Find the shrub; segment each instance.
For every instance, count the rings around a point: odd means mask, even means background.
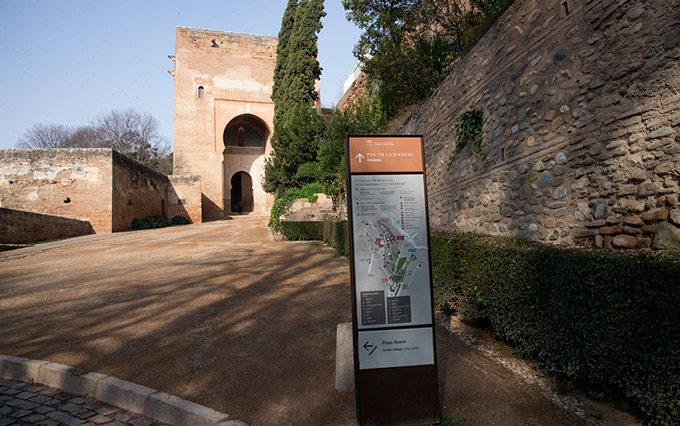
[[[680,258],[667,256],[613,254],[600,250],[569,249],[543,246],[522,241],[465,234],[433,234],[431,243],[433,267],[434,302],[437,308],[450,312],[455,311],[466,321],[487,320],[497,337],[515,346],[519,355],[539,361],[548,373],[594,393],[611,397],[625,397],[650,424],[667,425],[680,423],[680,309]]]
[[[171,225],[171,223],[168,219],[161,215],[151,215],[153,216],[148,216],[141,220],[136,218],[132,220],[131,229],[134,230],[139,230],[146,229],[159,228],[166,227]]]
[[[288,240],[322,240],[323,236],[323,222],[306,222],[284,221],[280,223],[280,231]]]
[[[172,218],[171,224],[174,225],[183,225],[190,224],[190,221],[186,218],[183,216],[181,216],[177,215]]]
[[[280,223],[280,231],[288,240],[316,240],[323,241],[329,246],[335,249],[340,255],[348,255],[348,228],[347,221],[304,222],[284,221]]]

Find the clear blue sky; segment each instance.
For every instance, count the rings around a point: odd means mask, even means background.
[[[175,53],[175,27],[184,26],[277,36],[287,0],[195,0],[191,1],[123,0],[0,0],[0,149],[12,148],[32,123],[52,123],[73,126],[84,125],[97,114],[130,107],[153,114],[160,122],[161,133],[171,141],[173,130],[173,77],[166,72],[175,66],[168,56]],[[357,64],[351,50],[359,37],[360,30],[347,21],[340,0],[325,0],[324,27],[319,36],[319,57],[323,71],[321,82],[322,105],[331,107],[342,95],[342,84]]]

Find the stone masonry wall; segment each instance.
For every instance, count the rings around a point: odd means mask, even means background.
[[[188,219],[192,223],[201,223],[202,219],[201,201],[201,180],[200,176],[169,176],[170,184],[167,195],[168,205],[167,217],[171,219],[175,216],[182,216]]]
[[[0,243],[14,244],[32,242],[42,240],[48,240],[89,234],[94,232],[89,222],[55,216],[34,213],[4,208],[0,208]]]
[[[455,68],[431,98],[399,130],[405,134],[423,134],[425,143],[431,227],[436,230],[460,230],[521,237],[552,243],[593,245],[618,248],[680,248],[680,205],[678,201],[680,169],[680,2],[676,0],[517,0],[467,56],[455,63]],[[484,109],[483,150],[491,161],[485,162],[467,146],[455,156],[455,118],[471,107]]]
[[[167,216],[167,189],[169,185],[168,177],[136,162],[113,150],[113,185],[112,189],[113,195],[112,203],[113,221],[113,232],[129,230],[133,219],[140,219],[153,215],[162,215]]]
[[[111,210],[111,199],[112,173],[110,149],[41,149],[31,150],[12,149],[0,151],[0,207],[47,215],[69,218],[89,222],[96,233],[112,233]]]
[[[130,230],[132,219],[161,214],[171,219],[175,215],[185,216],[193,223],[201,223],[201,179],[197,176],[166,176],[140,164],[113,150],[103,149],[78,149],[0,150],[0,207],[17,212],[3,216],[12,222],[12,233],[20,228],[27,233],[22,242],[49,239],[75,235],[83,232],[107,233]],[[73,225],[78,231],[69,231],[68,221],[54,221],[50,217],[74,219]],[[41,218],[19,213],[30,212],[45,216]],[[78,220],[87,224],[87,230],[79,225]],[[62,231],[50,229],[49,222]],[[24,219],[26,223],[20,224],[16,221]],[[183,205],[177,206],[180,199],[184,201]]]

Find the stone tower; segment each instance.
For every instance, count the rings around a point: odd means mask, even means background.
[[[182,27],[176,29],[176,44],[174,76],[174,173],[201,176],[203,218],[217,218],[240,213],[268,213],[274,198],[263,191],[264,160],[271,150],[270,139],[273,129],[274,104],[271,98],[277,41],[276,37]]]

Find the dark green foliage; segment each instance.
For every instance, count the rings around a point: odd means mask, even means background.
[[[327,193],[335,203],[340,202],[340,198],[344,191],[345,170],[344,149],[345,136],[352,134],[379,134],[384,131],[388,123],[388,119],[381,102],[376,96],[371,98],[362,98],[343,111],[334,110],[328,131],[322,141],[319,153],[320,175],[319,181],[323,183],[327,189]]]
[[[304,163],[299,166],[295,177],[297,182],[301,184],[307,184],[319,181],[321,177],[321,173],[320,166],[318,162],[307,162],[309,163]]]
[[[285,115],[285,119],[275,130],[277,140],[272,142],[273,146],[273,151],[271,156],[267,158],[265,165],[265,177],[264,190],[273,194],[279,187],[288,188],[300,185],[305,182],[298,182],[296,176],[299,168],[302,164],[316,161],[320,143],[326,131],[326,124],[324,120],[311,106],[298,105],[291,108]]]
[[[323,241],[329,246],[335,249],[340,255],[349,256],[349,230],[347,221],[327,221],[323,223]]]
[[[382,104],[388,106],[386,112],[390,118],[402,107],[422,102],[430,96],[445,77],[447,67],[451,61],[450,54],[453,46],[449,40],[440,36],[433,37],[414,37],[411,42],[398,45],[388,42],[384,43],[380,52],[365,63],[364,70],[368,77],[370,85],[377,84],[379,88],[377,95],[381,100]]]
[[[288,240],[322,240],[323,236],[323,222],[303,222],[283,221],[280,225],[280,231]]]
[[[264,190],[273,193],[280,189],[303,185],[305,180],[298,182],[297,177],[298,167],[303,164],[316,161],[320,140],[326,130],[325,122],[312,106],[318,98],[318,94],[315,90],[315,83],[322,73],[318,61],[317,34],[322,29],[321,18],[326,15],[323,9],[323,0],[289,0],[282,22],[277,49],[277,61],[274,72],[274,82],[272,97],[275,103],[274,118],[274,130],[271,140],[273,150],[265,165]]]
[[[455,126],[456,134],[456,145],[454,150],[450,156],[449,163],[453,161],[455,154],[459,153],[465,146],[469,146],[472,151],[479,156],[482,161],[487,161],[487,157],[482,151],[482,144],[483,140],[482,136],[483,128],[483,111],[472,107],[456,118]]]
[[[470,426],[467,422],[464,417],[454,417],[454,418],[443,415],[442,414],[440,426]]]
[[[348,226],[346,221],[305,222],[283,221],[280,225],[280,231],[288,240],[314,240],[323,241],[329,246],[335,249],[341,255],[348,255]]]
[[[355,55],[364,63],[369,86],[379,86],[377,94],[389,108],[388,113],[390,117],[403,107],[421,102],[431,95],[447,74],[447,69],[454,59],[463,55],[477,42],[514,0],[473,0],[469,2],[461,0],[342,0],[348,18],[364,31],[354,50]]]
[[[680,259],[676,257],[656,257],[649,255],[617,255],[604,252],[546,247],[521,241],[464,234],[434,234],[431,242],[436,306],[441,310],[458,313],[465,321],[488,321],[497,337],[515,346],[521,356],[538,360],[549,374],[603,396],[625,398],[650,424],[667,425],[680,423],[680,309]]]
[[[168,219],[161,215],[151,215],[153,216],[148,216],[141,220],[136,218],[132,220],[131,229],[134,230],[139,230],[146,229],[159,228],[166,227],[171,225],[171,223]]]
[[[172,218],[171,223],[173,225],[183,225],[190,224],[189,220],[183,216],[181,216],[177,215]]]
[[[320,183],[312,183],[300,188],[290,188],[279,194],[275,198],[270,214],[270,220],[268,225],[278,232],[280,227],[280,216],[284,215],[289,209],[295,200],[305,198],[314,203],[318,197],[314,194],[325,193],[325,188]]]

